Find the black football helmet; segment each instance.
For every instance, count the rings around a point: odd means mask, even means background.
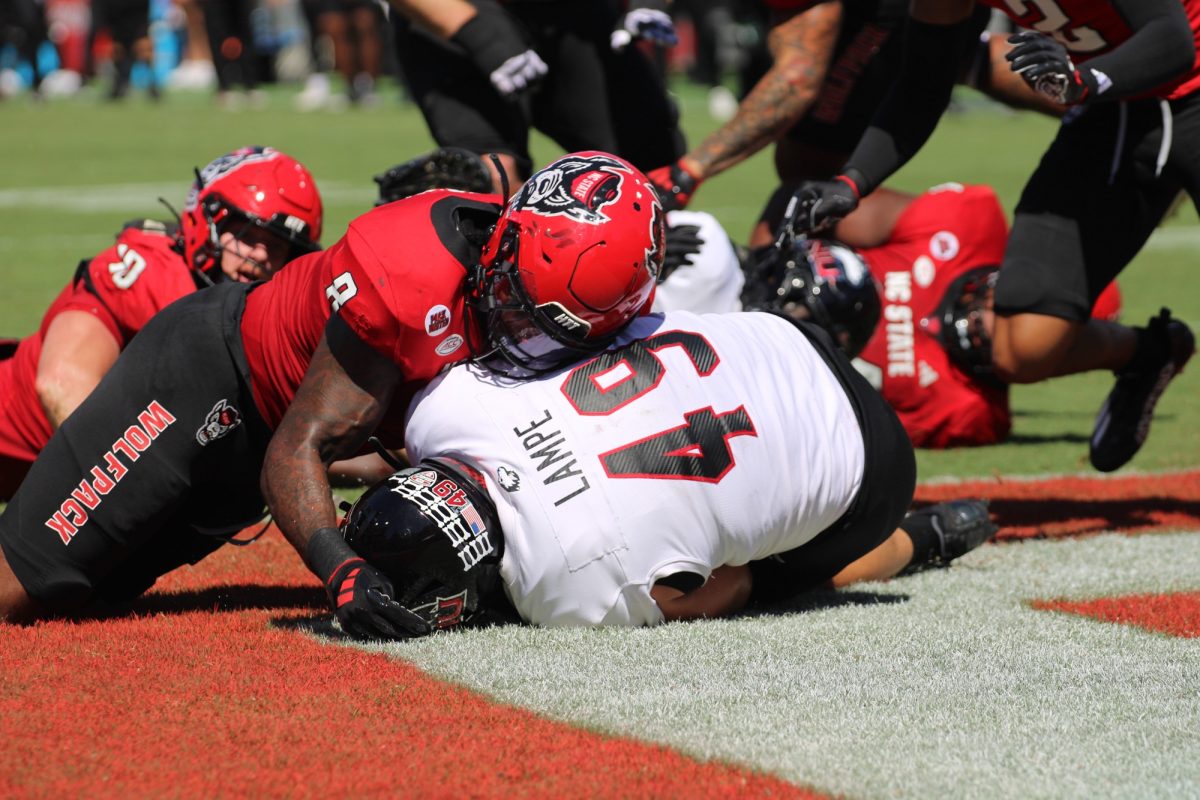
[[[401,470],[367,490],[350,508],[340,528],[347,544],[392,581],[396,601],[428,622],[434,631],[497,620],[488,610],[504,608],[499,569],[503,552],[503,538],[493,504],[482,487],[482,477],[459,462],[429,458],[417,466]]]
[[[819,239],[796,238],[783,246],[775,244],[755,250],[750,257],[742,300],[744,309],[772,311],[814,323],[825,329],[848,357],[857,356],[867,344],[880,318],[881,304],[878,289],[865,262],[853,249],[836,241]]]
[[[998,272],[994,265],[972,269],[959,277],[947,288],[937,315],[941,323],[940,340],[952,361],[967,374],[984,379],[996,380],[993,371],[991,335],[986,326],[984,313],[989,307]]]

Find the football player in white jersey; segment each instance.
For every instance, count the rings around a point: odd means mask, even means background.
[[[666,247],[665,260],[653,304],[653,312],[686,310],[698,313],[719,313],[742,310],[741,298],[745,277],[738,252],[724,228],[712,214],[705,211],[669,211],[666,216]]]
[[[780,599],[811,587],[890,577],[909,567],[946,561],[985,541],[994,531],[983,503],[941,506],[937,520],[898,528],[912,498],[916,472],[912,448],[894,413],[818,328],[765,313],[711,315],[671,312],[638,318],[608,352],[533,381],[511,382],[470,364],[457,367],[437,378],[409,407],[407,450],[413,464],[372,488],[350,509],[342,528],[347,542],[394,584],[390,596],[438,630],[485,619],[509,602],[521,620],[542,625],[641,625],[732,613],[754,599]]]

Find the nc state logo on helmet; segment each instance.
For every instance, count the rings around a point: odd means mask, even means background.
[[[317,250],[323,219],[322,202],[312,175],[299,161],[271,147],[244,147],[217,158],[196,173],[196,179],[189,191],[181,218],[181,232],[186,262],[195,270],[208,273],[215,269],[219,272],[222,233],[231,232],[236,238],[249,229],[261,230],[288,247],[288,259]]]
[[[632,319],[648,308],[663,263],[665,231],[662,204],[647,177],[626,161],[606,153],[590,151],[566,155],[535,173],[508,201],[484,250],[471,288],[473,309],[481,315],[490,350],[480,356],[488,366],[501,372],[539,374],[605,348]]]

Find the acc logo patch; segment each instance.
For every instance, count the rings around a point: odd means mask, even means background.
[[[196,433],[196,438],[199,444],[204,446],[211,442],[223,437],[241,424],[243,415],[236,408],[228,404],[225,399],[220,399],[207,415],[205,423]]]
[[[440,334],[449,327],[451,320],[451,311],[444,305],[436,305],[428,310],[425,319],[425,329],[428,335],[432,336],[436,336]]]
[[[463,337],[457,334],[453,334],[438,344],[434,351],[440,356],[447,356],[458,350],[462,345],[464,341]]]

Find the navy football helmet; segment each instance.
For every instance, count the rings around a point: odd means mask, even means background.
[[[878,289],[865,262],[853,249],[837,241],[797,237],[782,246],[776,244],[758,249],[751,254],[742,300],[744,309],[771,311],[814,323],[826,330],[848,357],[855,357],[866,346],[880,318],[881,304]]]
[[[504,608],[499,569],[504,544],[494,505],[481,485],[483,478],[459,462],[429,458],[417,466],[401,470],[367,490],[350,508],[340,528],[348,545],[391,580],[396,594],[393,599],[426,621],[434,631],[498,620],[490,611]]]

